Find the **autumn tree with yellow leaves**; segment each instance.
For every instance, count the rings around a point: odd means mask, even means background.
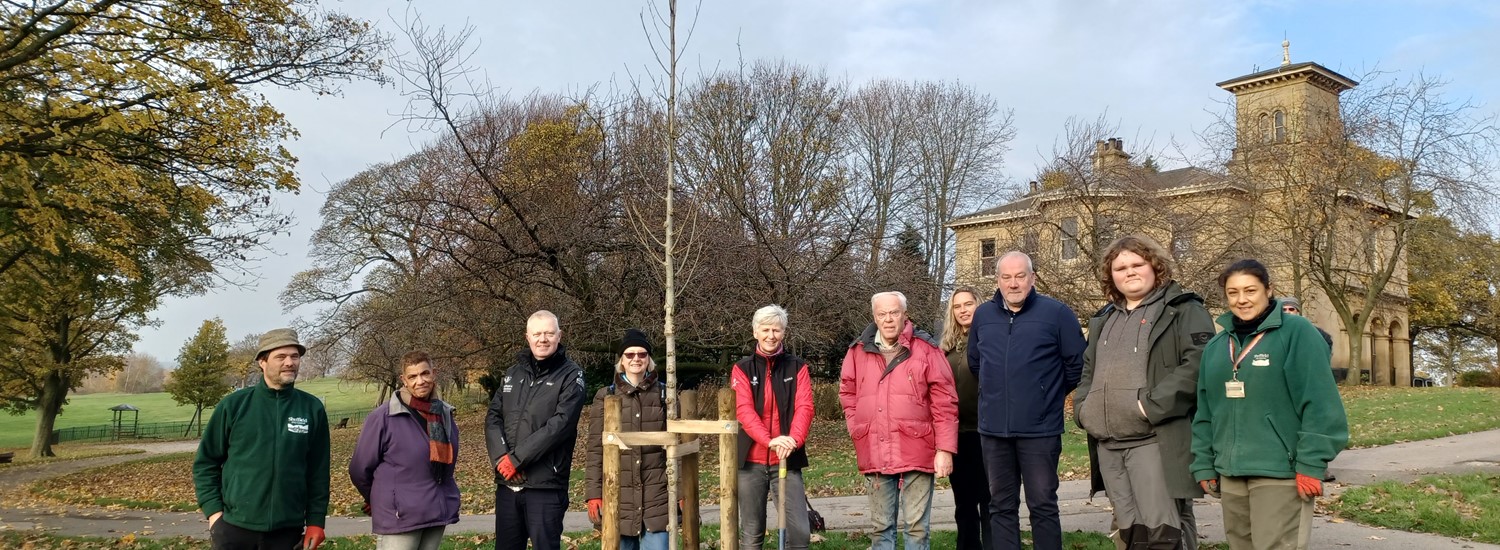
[[[48,435],[68,391],[92,371],[113,369],[161,297],[198,293],[248,260],[265,237],[286,227],[287,219],[270,208],[270,193],[296,190],[295,159],[281,144],[297,132],[259,91],[271,86],[335,95],[343,81],[380,78],[380,58],[388,40],[364,21],[323,9],[313,0],[97,0],[40,2],[0,0],[0,296],[0,342],[8,351],[0,361],[0,404],[11,410],[37,409],[39,420],[31,455],[51,456]]]

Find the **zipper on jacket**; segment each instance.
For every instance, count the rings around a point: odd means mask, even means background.
[[[765,409],[765,419],[768,429],[772,434],[772,439],[782,434],[775,434],[779,431],[780,418],[779,403],[775,402],[775,396],[772,381],[775,374],[773,370],[774,364],[773,358],[762,356],[766,364],[766,370],[763,379],[763,394],[771,400],[768,404],[764,398],[762,404]],[[774,461],[775,454],[767,445],[765,460],[769,463]],[[775,422],[769,422],[773,414],[775,415]]]
[[[1269,413],[1264,416],[1267,423],[1276,437],[1280,445],[1282,446],[1287,458],[1289,466],[1295,473],[1295,459],[1291,449],[1287,447],[1285,440],[1272,419]]]

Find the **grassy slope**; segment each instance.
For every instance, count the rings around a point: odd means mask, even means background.
[[[109,424],[113,421],[111,407],[124,403],[140,408],[139,423],[185,421],[192,418],[193,407],[179,405],[165,392],[144,394],[102,393],[98,394],[72,395],[57,420],[56,428]],[[379,389],[363,383],[353,383],[334,378],[323,378],[300,383],[298,387],[324,399],[328,410],[335,411],[372,408]],[[0,414],[0,448],[13,450],[30,446],[36,427],[36,416],[33,411],[20,415]]]

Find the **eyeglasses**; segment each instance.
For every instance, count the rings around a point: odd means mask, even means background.
[[[649,352],[624,352],[623,355],[625,358],[632,359],[640,359],[649,357]]]

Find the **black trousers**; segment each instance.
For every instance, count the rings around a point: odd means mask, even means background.
[[[1058,466],[1061,449],[1061,436],[1026,438],[995,437],[982,435],[981,440],[991,492],[991,524],[993,529],[995,550],[1020,550],[1022,546],[1019,524],[1019,505],[1023,485],[1032,530],[1034,550],[1062,550],[1062,536],[1057,492],[1059,487]]]
[[[534,550],[560,550],[563,527],[563,518],[569,502],[567,491],[560,489],[527,489],[517,492],[504,485],[499,485],[496,492],[496,550],[526,550],[528,538]]]
[[[301,542],[303,531],[302,527],[285,528],[266,532],[250,530],[229,523],[221,517],[210,529],[211,546],[213,550],[290,550]]]
[[[955,506],[955,520],[957,527],[957,550],[991,550],[993,541],[989,507],[991,496],[980,440],[980,434],[976,431],[960,431],[958,441],[958,452],[954,459],[954,468],[950,478]]]

